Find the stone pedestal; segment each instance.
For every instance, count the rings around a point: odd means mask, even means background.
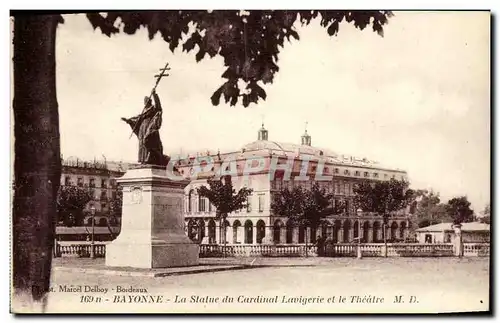
[[[166,167],[143,166],[127,171],[125,175],[116,181],[123,187],[122,225],[120,234],[114,241],[106,246],[106,257],[105,262],[107,266],[117,266],[141,268],[156,268],[177,267],[198,265],[199,257],[199,246],[191,241],[185,234],[183,212],[182,213],[184,189],[188,182],[167,178]]]

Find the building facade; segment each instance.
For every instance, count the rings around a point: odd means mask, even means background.
[[[85,161],[75,158],[70,158],[62,161],[62,167],[61,186],[77,186],[83,188],[87,188],[91,191],[93,198],[85,207],[83,211],[85,215],[84,222],[85,225],[91,225],[94,217],[95,225],[104,226],[109,224],[114,226],[119,224],[119,218],[109,217],[110,205],[117,198],[118,190],[116,182],[116,177],[121,177],[132,164],[128,163],[114,162]],[[90,215],[93,207],[95,211],[95,216]]]
[[[301,138],[301,144],[294,144],[270,141],[268,131],[263,126],[258,132],[258,140],[245,145],[238,150],[231,152],[193,156],[180,160],[177,166],[182,176],[190,180],[190,184],[185,188],[185,202],[184,209],[186,232],[191,239],[204,243],[219,243],[223,242],[239,244],[292,244],[308,242],[314,242],[318,236],[324,236],[335,242],[352,242],[358,237],[364,242],[379,242],[383,240],[383,222],[381,216],[365,213],[358,213],[354,201],[353,187],[362,180],[384,181],[393,178],[400,180],[408,178],[405,171],[385,167],[373,161],[341,155],[325,149],[313,147],[311,137],[306,131]],[[273,213],[271,208],[273,196],[284,187],[293,188],[296,184],[309,189],[315,182],[334,195],[331,201],[326,224],[318,228],[293,227],[287,217]],[[247,206],[243,209],[228,215],[225,225],[217,223],[215,219],[215,207],[209,203],[208,199],[197,195],[197,188],[207,184],[207,179],[222,171],[231,171],[234,189],[245,187],[253,189],[253,193],[248,199]],[[388,241],[400,241],[407,238],[410,225],[406,212],[403,210],[390,218],[386,234]]]
[[[455,234],[453,227],[453,223],[449,222],[445,223],[441,223],[421,228],[415,230],[417,237],[418,243],[451,243]],[[463,223],[461,228],[462,240],[465,243],[490,243],[490,225],[485,223],[472,222],[470,223]]]

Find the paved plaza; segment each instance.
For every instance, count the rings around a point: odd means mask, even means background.
[[[489,305],[489,258],[367,258],[359,260],[350,258],[235,258],[229,259],[201,259],[203,266],[226,264],[249,265],[246,269],[199,273],[162,277],[128,277],[59,269],[72,266],[80,260],[81,268],[93,267],[90,259],[55,260],[52,281],[54,292],[50,294],[48,308],[49,312],[98,312],[102,311],[119,313],[142,312],[199,312],[212,313],[232,311],[237,312],[377,312],[441,312],[487,310]],[[394,301],[401,295],[402,302]],[[74,292],[69,291],[72,287],[77,288]]]

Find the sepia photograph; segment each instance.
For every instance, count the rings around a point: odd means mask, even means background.
[[[491,204],[491,58],[492,12],[476,10],[169,10],[144,11],[10,11],[10,196],[10,312],[14,314],[231,314],[382,314],[491,313],[490,230]]]

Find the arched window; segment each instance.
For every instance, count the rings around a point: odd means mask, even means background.
[[[281,220],[276,220],[273,227],[273,242],[277,244],[281,243],[281,229],[283,226],[283,224]]]
[[[199,195],[198,198],[198,211],[201,212],[206,212],[207,209],[206,204],[206,198]]]
[[[240,230],[241,224],[239,220],[235,220],[233,223],[233,243],[240,243],[239,238],[242,238],[239,236],[239,232]]]
[[[245,243],[249,244],[253,244],[253,225],[252,221],[248,220],[245,223],[244,228],[245,226]]]
[[[293,227],[292,221],[289,220],[286,225],[286,243],[293,243],[293,231],[294,225]]]
[[[257,232],[256,239],[257,244],[261,244],[265,235],[265,223],[263,220],[259,220],[256,225]]]

